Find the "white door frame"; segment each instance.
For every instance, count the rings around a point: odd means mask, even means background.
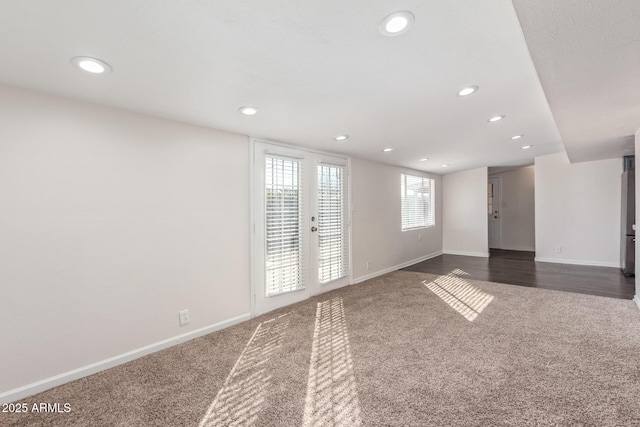
[[[254,317],[270,310],[260,312],[256,304],[256,297],[258,290],[258,280],[261,280],[261,275],[257,270],[259,263],[257,257],[257,245],[262,244],[256,241],[256,221],[262,221],[262,218],[257,218],[257,204],[263,202],[257,199],[262,192],[257,188],[256,161],[261,154],[256,147],[264,148],[263,144],[267,144],[284,153],[289,152],[302,152],[315,159],[335,158],[346,162],[347,196],[347,219],[348,231],[347,235],[348,253],[348,271],[346,280],[338,282],[331,282],[325,285],[315,286],[314,279],[317,275],[309,274],[308,286],[303,290],[290,292],[289,294],[280,295],[276,297],[284,297],[282,306],[289,305],[312,296],[338,288],[353,283],[352,274],[352,248],[351,239],[352,235],[351,218],[351,159],[347,156],[313,150],[264,139],[250,138],[250,154],[249,158],[250,182],[250,271],[251,275],[250,296],[251,316]],[[310,259],[308,263],[308,274],[316,264],[312,264]],[[305,218],[305,225],[310,222]],[[310,254],[316,252],[309,250]],[[309,242],[315,240],[309,238]]]

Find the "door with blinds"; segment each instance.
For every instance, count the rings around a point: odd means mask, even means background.
[[[253,264],[254,274],[254,313],[259,314],[303,300],[311,296],[346,285],[350,281],[348,195],[348,164],[346,159],[323,156],[313,153],[261,142],[254,142],[254,260]]]
[[[349,227],[347,203],[348,179],[348,167],[346,161],[336,158],[321,157],[316,160],[314,171],[316,178],[314,185],[315,194],[311,202],[312,210],[316,215],[311,217],[311,247],[310,256],[315,261],[314,294],[325,292],[349,284]]]

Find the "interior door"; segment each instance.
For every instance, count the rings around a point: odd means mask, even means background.
[[[500,179],[497,177],[490,177],[488,180],[487,196],[488,232],[488,244],[489,248],[501,248],[500,217]]]
[[[348,161],[344,159],[261,142],[254,142],[254,201],[253,314],[258,315],[306,299],[314,295],[344,286],[350,282],[348,195]]]

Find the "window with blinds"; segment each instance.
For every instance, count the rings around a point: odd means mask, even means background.
[[[305,284],[304,275],[304,260],[302,227],[303,221],[302,164],[301,160],[277,156],[267,156],[265,172],[265,219],[266,295],[270,296],[304,288]]]
[[[318,246],[319,250],[318,281],[323,284],[339,279],[347,275],[348,264],[347,231],[346,222],[347,218],[346,203],[346,185],[345,172],[346,168],[342,166],[319,163],[318,168]]]
[[[427,227],[435,225],[435,197],[434,193],[435,187],[434,180],[429,178],[401,174],[401,181],[402,231],[423,227]]]

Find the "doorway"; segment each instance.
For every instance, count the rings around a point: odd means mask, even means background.
[[[254,232],[253,283],[253,315],[258,315],[346,285],[350,283],[349,200],[349,163],[347,158],[262,142],[253,141]]]
[[[525,166],[503,167],[491,167],[488,172],[487,189],[488,246],[492,254],[498,249],[506,251],[521,251],[533,253],[535,249],[535,166],[530,164]]]

